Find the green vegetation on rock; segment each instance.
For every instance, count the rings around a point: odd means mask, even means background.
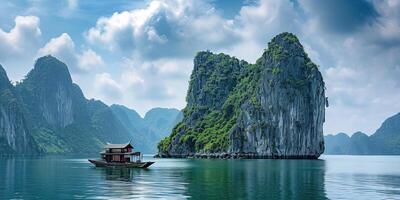
[[[283,33],[273,39],[268,45],[261,58],[257,60],[254,65],[225,54],[214,54],[208,51],[198,52],[194,60],[194,68],[190,79],[187,97],[187,105],[183,111],[184,115],[184,120],[174,128],[171,135],[161,140],[158,146],[160,156],[186,156],[196,154],[223,153],[229,152],[233,141],[231,137],[235,137],[233,133],[241,129],[239,122],[244,116],[244,112],[250,112],[251,115],[276,110],[275,106],[268,105],[266,109],[262,102],[263,81],[267,83],[268,87],[278,89],[287,85],[291,88],[301,88],[309,84],[313,77],[308,78],[303,76],[289,77],[286,67],[291,57],[301,57],[303,61],[300,66],[303,74],[312,74],[315,66],[306,55],[296,36],[290,33]],[[253,133],[260,127],[273,127],[269,123],[261,122],[252,122]],[[305,67],[307,62],[309,67]]]
[[[178,124],[173,130],[172,134],[161,141],[158,146],[160,151],[166,151],[170,143],[179,132],[183,132],[186,134],[179,138],[179,143],[190,144],[194,146],[196,152],[219,152],[227,150],[229,143],[229,133],[233,127],[239,114],[240,106],[249,99],[251,99],[250,103],[257,105],[260,104],[258,99],[253,95],[257,92],[259,83],[258,82],[261,70],[258,64],[253,65],[224,54],[213,54],[210,52],[199,52],[195,58],[195,62],[201,62],[201,64],[197,65],[191,77],[189,90],[189,94],[198,86],[196,82],[199,78],[205,82],[197,95],[201,96],[199,100],[194,97],[188,96],[188,105],[184,110],[185,117],[191,117],[200,118],[200,120],[196,120],[194,124],[189,126],[185,124],[190,122],[183,122]],[[212,107],[204,106],[211,103]]]

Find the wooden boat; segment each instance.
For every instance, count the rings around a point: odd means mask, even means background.
[[[146,168],[153,164],[155,162],[142,162],[143,156],[140,152],[133,152],[133,147],[130,143],[122,144],[112,144],[106,143],[108,144],[104,147],[104,151],[100,152],[102,158],[98,160],[94,160],[90,159],[88,161],[95,165],[97,167],[116,167],[139,168]]]

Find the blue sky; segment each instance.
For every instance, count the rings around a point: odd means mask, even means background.
[[[6,70],[13,81],[21,80],[32,67],[35,60],[41,55],[52,54],[68,65],[74,81],[80,85],[86,97],[99,99],[108,104],[118,103],[126,105],[143,114],[152,107],[168,107],[183,108],[190,74],[193,66],[192,60],[196,52],[202,50],[210,50],[214,52],[223,52],[251,62],[261,56],[262,51],[273,36],[284,31],[293,32],[298,36],[312,60],[319,65],[326,84],[330,105],[326,113],[325,134],[341,132],[352,133],[359,130],[371,134],[377,129],[384,119],[400,111],[400,0],[337,0],[333,1],[291,0],[252,0],[236,1],[157,0],[139,1],[117,0],[110,1],[90,0],[42,0],[10,1],[4,0],[0,5],[0,62]]]

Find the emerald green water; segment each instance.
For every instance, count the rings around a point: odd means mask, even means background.
[[[141,169],[95,168],[84,158],[47,157],[27,158],[0,158],[0,199],[130,199],[134,198],[149,199],[159,198],[166,199],[295,199],[400,199],[400,157],[394,156],[322,156],[320,160],[202,160],[180,159],[154,159],[146,156],[146,160],[153,160],[157,162],[147,170]]]

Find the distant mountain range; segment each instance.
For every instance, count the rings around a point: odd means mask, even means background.
[[[134,110],[133,110],[121,105],[112,105],[110,108],[114,114],[120,121],[123,125],[125,129],[130,130],[133,134],[134,139],[133,143],[140,147],[149,153],[155,153],[157,150],[157,146],[158,142],[171,133],[172,128],[179,122],[181,121],[183,117],[182,113],[178,110],[173,108],[154,108],[148,111],[143,118]]]
[[[139,150],[146,153],[156,153],[156,143],[170,133],[173,126],[182,118],[180,110],[174,109],[157,108],[150,110],[143,119],[135,111],[119,105],[108,106],[101,101],[85,98],[79,86],[73,83],[70,74],[66,65],[52,56],[46,56],[38,59],[34,67],[28,74],[25,79],[15,85],[11,84],[3,67],[0,64],[0,154],[25,154],[52,153],[56,154],[65,153],[90,153],[99,152],[106,142],[122,143],[131,140],[135,147]]]
[[[329,135],[325,136],[325,150],[324,154],[347,155],[400,155],[400,113],[399,113],[385,120],[381,126],[375,133],[370,136],[366,135],[365,133],[359,132],[354,133],[351,137],[344,133],[340,133],[336,135]]]

